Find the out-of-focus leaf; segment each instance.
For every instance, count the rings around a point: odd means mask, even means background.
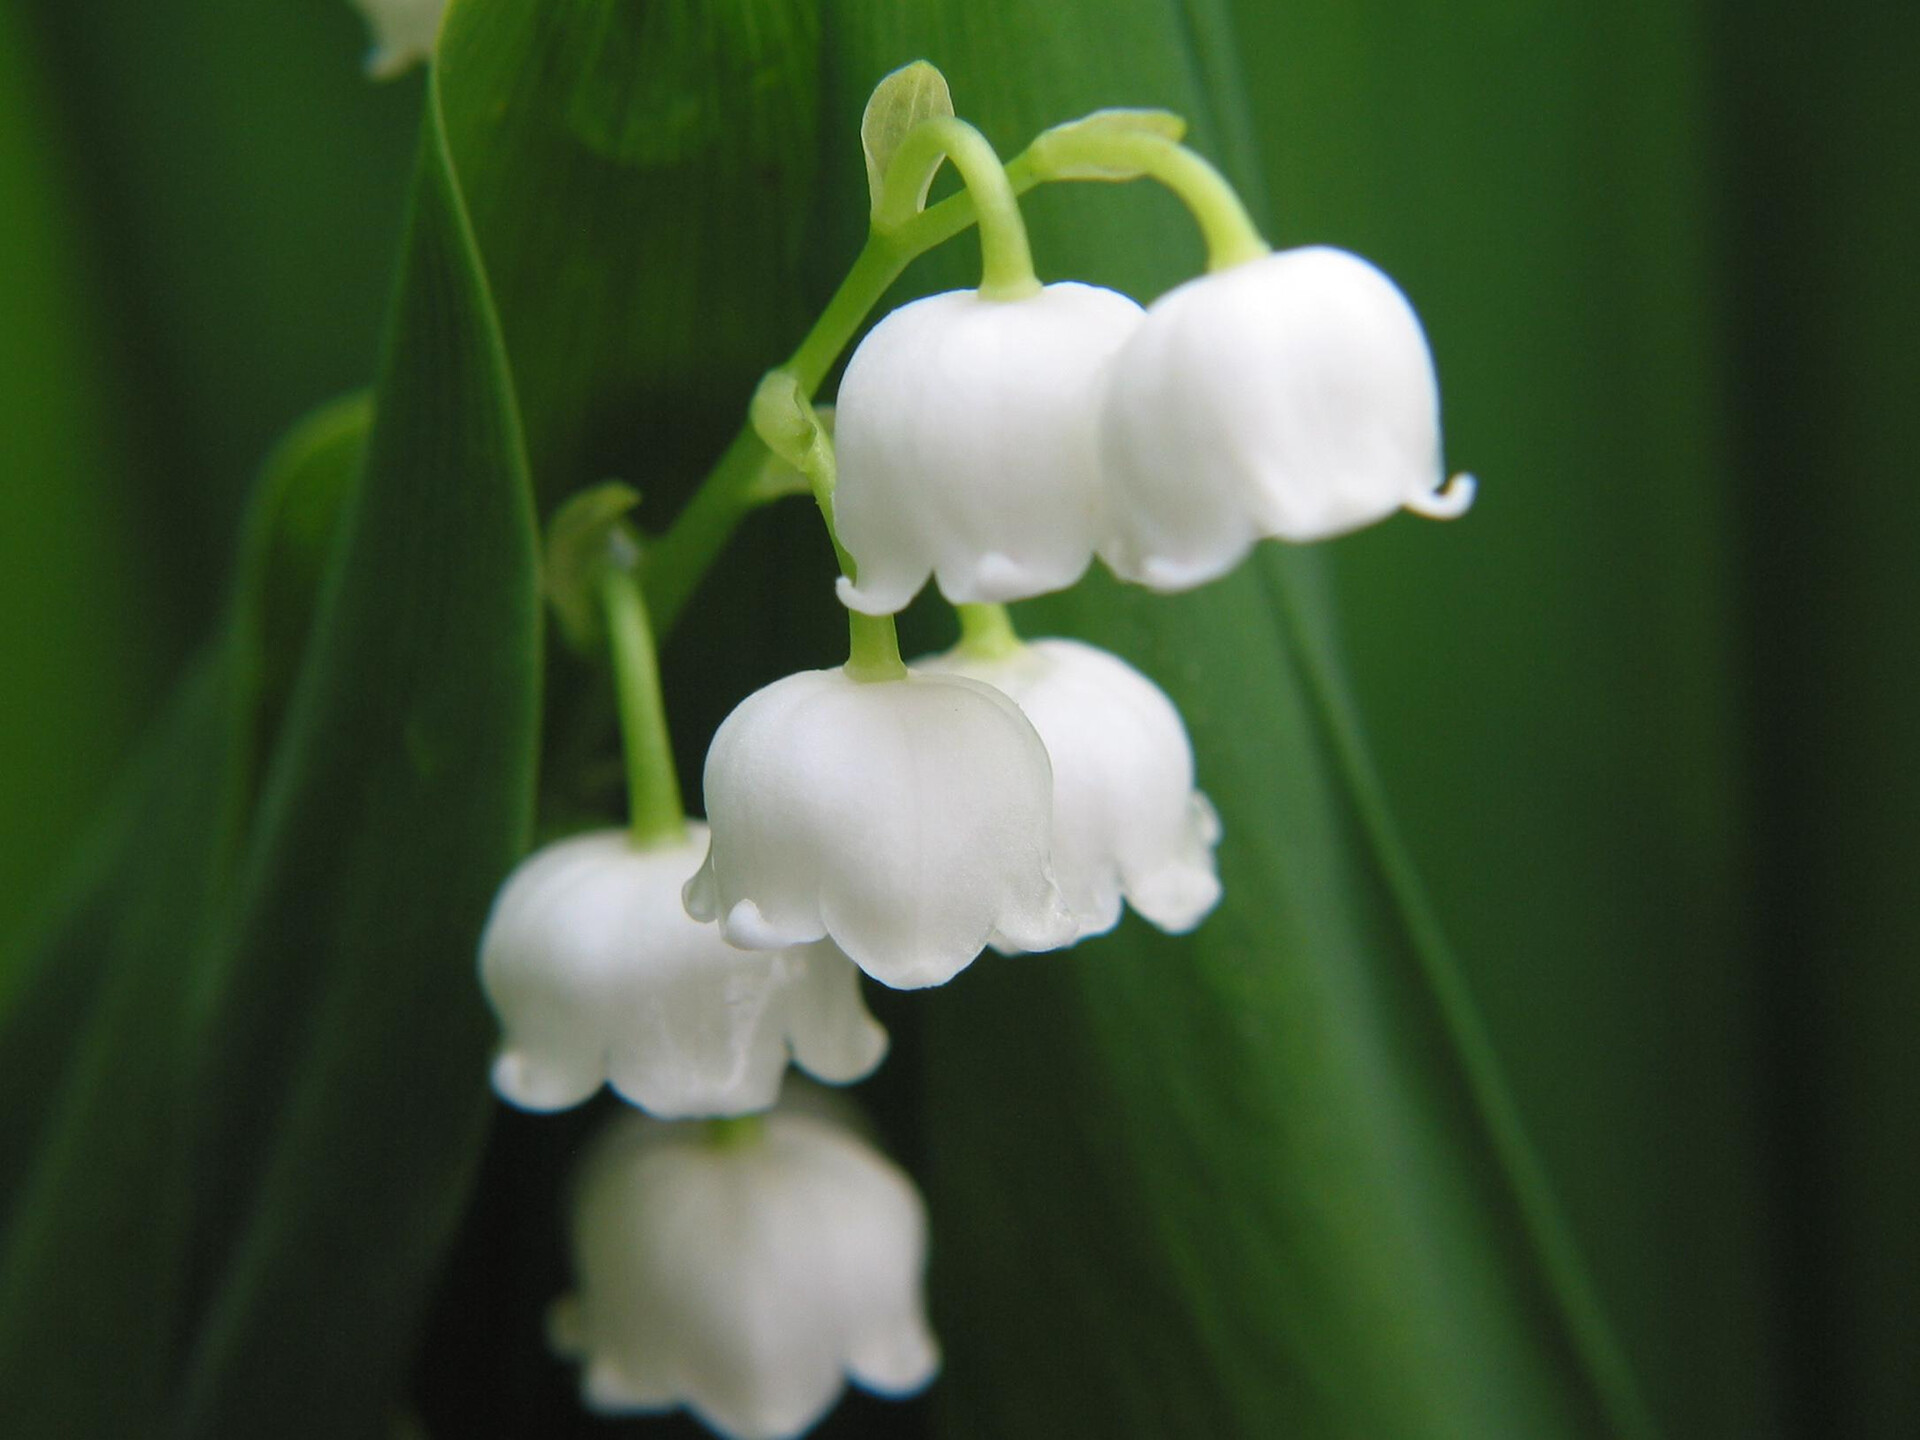
[[[1903,4],[1854,4],[1826,16],[1776,2],[1756,10],[1717,8],[1715,33],[1732,97],[1722,141],[1734,158],[1731,303],[1742,425],[1736,472],[1744,481],[1756,781],[1761,792],[1757,926],[1771,1002],[1769,1097],[1791,1243],[1782,1246],[1793,1327],[1788,1340],[1795,1433],[1891,1440],[1920,1433],[1920,1142],[1920,1046],[1920,667],[1920,484],[1916,483],[1914,399],[1920,376],[1920,180],[1910,138],[1920,133],[1920,8]]]
[[[246,529],[229,625],[193,666],[51,921],[11,968],[14,982],[0,1001],[0,1049],[7,1083],[0,1087],[0,1170],[5,1242],[0,1254],[0,1407],[24,1433],[136,1436],[161,1433],[168,1420],[190,1204],[217,1187],[188,1169],[188,1104],[196,1054],[193,984],[257,792],[257,756],[270,741],[313,607],[318,563],[356,465],[366,405],[355,400],[327,408],[301,425],[267,464]]]
[[[483,1078],[493,1031],[472,976],[472,956],[492,890],[526,841],[538,714],[538,610],[533,517],[517,414],[494,312],[437,115],[430,105],[389,339],[362,476],[314,634],[271,759],[229,920],[203,978],[197,1172],[218,1182],[197,1208],[192,1314],[179,1424],[186,1435],[338,1436],[374,1432],[391,1406],[429,1279],[463,1205],[488,1103]]]
[[[1357,0],[1236,5],[1279,243],[1338,243],[1366,254],[1397,277],[1424,318],[1440,365],[1449,464],[1480,475],[1476,509],[1446,530],[1402,519],[1330,547],[1361,709],[1407,838],[1513,1077],[1516,1095],[1657,1411],[1674,1434],[1741,1440],[1777,1433],[1782,1374],[1755,1086],[1750,939],[1740,887],[1750,819],[1742,794],[1730,544],[1738,529],[1713,328],[1718,314],[1701,6],[1516,7],[1495,2],[1423,9]]]
[[[935,1286],[950,1357],[940,1396],[950,1434],[1005,1436],[1617,1436],[1643,1428],[1632,1390],[1516,1127],[1459,982],[1381,818],[1336,665],[1314,557],[1268,551],[1232,579],[1180,600],[1159,599],[1091,580],[1070,595],[1026,607],[1025,623],[1085,635],[1130,657],[1164,683],[1189,718],[1201,772],[1224,814],[1224,906],[1193,938],[1171,941],[1134,926],[1066,956],[986,962],[929,1002],[931,1195],[937,1238]],[[838,12],[826,133],[847,125],[861,85],[915,53],[933,57],[951,80],[957,110],[1008,152],[1045,124],[1104,105],[1161,105],[1193,119],[1195,144],[1250,177],[1243,99],[1217,7],[1138,2],[1119,6],[937,5]],[[1200,268],[1190,223],[1161,195],[1106,192],[1035,195],[1035,255],[1044,274],[1100,277],[1147,298]],[[843,205],[858,176],[845,164],[826,171],[822,190]],[[929,266],[941,280],[965,283],[963,268]]]
[[[208,624],[219,601],[231,540],[256,463],[288,423],[320,397],[365,383],[379,335],[420,99],[419,82],[374,86],[363,75],[366,29],[346,0],[264,5],[245,0],[155,6],[143,0],[27,0],[19,9],[46,39],[52,92],[73,137],[70,155],[79,176],[122,388],[138,439],[130,473],[140,490],[134,512],[149,542],[167,551],[157,579],[190,623]]]
[[[52,879],[56,859],[78,836],[123,748],[139,727],[139,711],[163,671],[156,650],[167,634],[145,594],[155,572],[141,560],[128,501],[124,415],[88,286],[94,277],[75,222],[73,196],[58,164],[67,152],[30,34],[10,7],[0,12],[0,342],[0,466],[7,508],[0,532],[0,672],[5,675],[0,720],[0,943],[13,938]]]
[[[97,839],[68,904],[19,964],[0,1027],[0,1217],[0,1401],[10,1430],[23,1435],[140,1436],[155,1434],[171,1379],[169,1361],[182,1261],[185,1138],[181,1114],[190,1059],[184,979],[218,879],[220,821],[228,806],[229,750],[238,676],[225,651],[216,648],[185,683],[132,778],[127,798]]]

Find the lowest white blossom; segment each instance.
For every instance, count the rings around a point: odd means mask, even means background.
[[[859,997],[859,971],[830,942],[745,953],[725,943],[713,926],[694,923],[681,904],[681,887],[699,864],[708,839],[705,826],[689,821],[684,838],[637,848],[624,830],[593,831],[543,847],[514,870],[497,897],[480,945],[482,983],[504,1031],[492,1079],[501,1097],[530,1110],[554,1110],[580,1103],[606,1082],[631,1103],[665,1117],[734,1115],[765,1109],[777,1097],[789,1058],[820,1079],[844,1084],[870,1073],[885,1053],[888,1038]]]
[[[602,1412],[658,1411],[683,1405],[731,1440],[782,1440],[810,1429],[835,1404],[847,1380],[887,1397],[911,1394],[932,1380],[940,1358],[923,1309],[926,1213],[912,1182],[842,1121],[803,1097],[792,1096],[763,1121],[740,1121],[738,1131],[629,1116],[617,1121],[592,1151],[580,1175],[572,1234],[577,1290],[554,1306],[549,1329],[555,1348],[582,1361],[585,1403]]]
[[[374,44],[367,61],[368,73],[376,79],[392,79],[431,57],[447,0],[352,0],[371,30]]]
[[[1119,292],[1079,283],[1059,283],[1019,300],[988,299],[971,290],[933,295],[895,310],[874,327],[849,361],[836,401],[837,486],[833,503],[839,538],[855,562],[858,582],[840,581],[843,602],[870,615],[903,609],[933,573],[944,596],[957,603],[1010,601],[1068,587],[1085,571],[1094,553],[1099,502],[1098,385],[1107,360],[1143,319],[1139,305]]]
[[[1232,570],[1259,538],[1320,541],[1372,523],[1403,507],[1439,519],[1463,513],[1473,497],[1470,477],[1442,489],[1438,385],[1424,333],[1407,300],[1383,273],[1355,255],[1323,246],[1278,252],[1189,282],[1163,296],[1113,359],[1104,403],[1101,452],[1110,495],[1100,555],[1119,576],[1163,590],[1187,589]]]
[[[1049,872],[1052,776],[1042,740],[1011,699],[987,686],[960,676],[922,675],[863,682],[839,668],[790,675],[750,696],[720,725],[705,766],[705,800],[713,837],[704,865],[686,888],[686,905],[696,919],[717,920],[730,943],[757,949],[791,946],[829,937],[872,977],[898,989],[943,984],[991,943],[1018,950],[1047,950],[1069,942],[1077,931]]]
[[[917,670],[965,674],[1012,697],[1033,724],[1048,749],[1054,781],[1052,852],[1055,876],[1083,937],[1108,931],[1119,921],[1123,898],[1150,923],[1175,933],[1191,930],[1218,902],[1221,892],[1212,853],[1221,831],[1214,807],[1195,787],[1193,753],[1181,716],[1166,695],[1140,672],[1108,652],[1071,639],[1042,639],[986,649],[966,645],[916,663]]]

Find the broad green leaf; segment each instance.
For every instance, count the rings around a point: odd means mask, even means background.
[[[350,401],[322,411],[299,427],[267,464],[248,523],[228,626],[191,669],[52,918],[10,971],[16,979],[0,1003],[0,1048],[8,1069],[0,1111],[0,1176],[5,1177],[5,1244],[0,1249],[0,1396],[10,1417],[28,1433],[154,1435],[166,1424],[180,1326],[189,1206],[215,1185],[189,1171],[189,1095],[195,1052],[193,981],[255,797],[258,754],[272,737],[310,616],[319,560],[357,462],[366,406]]]
[[[1549,7],[1523,17],[1502,3],[1423,11],[1380,3],[1241,4],[1236,8],[1280,244],[1326,241],[1365,253],[1401,282],[1425,321],[1439,362],[1449,463],[1481,477],[1475,511],[1444,530],[1402,519],[1330,547],[1359,704],[1396,809],[1508,1069],[1519,1105],[1593,1264],[1603,1296],[1671,1434],[1743,1440],[1778,1433],[1785,1368],[1769,1271],[1776,1258],[1757,1105],[1750,930],[1739,885],[1752,819],[1741,792],[1733,554],[1741,526],[1713,333],[1722,280],[1712,243],[1710,122],[1701,85],[1709,50],[1700,6]]]
[[[650,501],[643,523],[655,526],[713,460],[736,428],[753,384],[810,323],[814,299],[796,285],[816,167],[819,18],[814,0],[670,0],[642,6],[599,0],[468,2],[451,8],[441,38],[439,69],[451,153],[467,195],[512,358],[543,510],[575,488],[614,475],[636,484]],[[857,153],[857,127],[838,138]]]
[[[934,65],[918,59],[889,74],[876,86],[864,110],[860,128],[860,140],[865,158],[870,202],[875,212],[879,208],[886,171],[903,138],[923,120],[955,114],[945,78]],[[925,203],[924,187],[919,202]]]
[[[220,601],[232,540],[257,463],[290,422],[320,398],[366,382],[377,345],[421,95],[419,84],[371,85],[362,70],[367,30],[346,0],[267,5],[241,0],[157,6],[142,0],[27,0],[15,7],[46,40],[50,86],[73,130],[66,156],[85,187],[85,220],[120,385],[140,442],[127,465],[137,521],[166,560],[156,576],[156,609],[176,627],[209,629]]]
[[[0,706],[0,942],[12,941],[51,882],[60,854],[78,838],[161,676],[171,635],[146,596],[158,572],[140,554],[138,529],[131,513],[125,396],[118,389],[93,288],[99,276],[82,239],[77,190],[59,164],[70,148],[55,123],[62,115],[32,33],[10,7],[0,13],[0,348],[0,469],[7,507],[0,531],[0,659],[7,698]]]
[[[373,1432],[389,1409],[436,1262],[462,1209],[488,1103],[483,1074],[493,1032],[474,981],[472,955],[492,891],[526,841],[537,724],[539,630],[533,519],[517,414],[495,316],[435,107],[429,108],[385,360],[361,478],[310,644],[269,763],[235,899],[202,983],[196,1172],[214,1182],[195,1209],[196,1264],[179,1424],[184,1434],[332,1436]]]
[[[1065,957],[986,963],[929,1003],[931,1181],[949,1364],[939,1398],[954,1435],[1616,1436],[1641,1429],[1633,1394],[1518,1132],[1463,992],[1379,816],[1330,643],[1312,557],[1268,553],[1230,581],[1172,602],[1089,583],[1023,618],[1109,643],[1164,683],[1189,717],[1204,782],[1224,810],[1226,904],[1192,939],[1169,942],[1134,928]],[[1196,145],[1249,175],[1241,94],[1216,11],[1141,2],[1118,7],[922,7],[834,27],[847,88],[915,53],[933,56],[951,79],[957,110],[1008,151],[1044,125],[1105,104],[1158,105],[1193,118]],[[1200,267],[1190,226],[1161,196],[1040,195],[1030,207],[1042,273],[1117,280],[1145,299]],[[827,118],[850,113],[850,95],[833,95]]]

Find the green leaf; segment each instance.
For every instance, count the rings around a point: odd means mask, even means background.
[[[633,482],[648,498],[651,525],[683,497],[731,439],[753,385],[810,323],[815,303],[796,283],[821,142],[817,126],[820,17],[814,0],[668,0],[643,6],[604,0],[454,4],[441,34],[438,66],[448,137],[509,346],[543,507],[611,474]],[[854,123],[833,140],[852,159]]]
[[[36,910],[64,851],[78,839],[164,673],[171,630],[150,600],[156,571],[142,554],[127,476],[127,408],[114,376],[74,187],[60,171],[57,94],[28,27],[11,6],[0,17],[0,317],[0,475],[5,475],[6,519],[0,530],[0,657],[10,700],[0,710],[0,941],[11,941]]]
[[[483,1076],[494,1033],[473,978],[473,953],[492,891],[526,842],[537,726],[539,624],[533,515],[517,414],[496,320],[437,114],[430,105],[395,306],[362,476],[308,652],[271,760],[232,910],[204,979],[196,1172],[218,1183],[195,1212],[196,1270],[179,1424],[186,1434],[338,1435],[371,1432],[388,1408],[439,1255],[462,1209],[489,1102]]]
[[[271,741],[313,610],[313,590],[340,501],[355,473],[367,412],[364,402],[347,400],[304,421],[267,463],[246,529],[229,624],[191,669],[68,887],[68,898],[18,964],[17,980],[0,1002],[0,1052],[8,1056],[9,1080],[0,1109],[0,1176],[7,1176],[5,1245],[0,1254],[0,1396],[14,1421],[31,1432],[138,1436],[166,1425],[181,1327],[191,1203],[217,1187],[189,1170],[189,1111],[195,1052],[195,980],[259,787],[257,759]]]
[[[1920,491],[1913,482],[1914,337],[1920,326],[1920,282],[1911,238],[1920,231],[1920,182],[1904,139],[1920,132],[1920,11],[1912,6],[1855,6],[1828,21],[1776,1],[1744,18],[1716,12],[1710,40],[1737,82],[1722,137],[1736,137],[1722,234],[1729,242],[1726,302],[1739,428],[1730,474],[1740,478],[1748,596],[1744,658],[1750,668],[1755,948],[1769,1014],[1768,1134],[1776,1143],[1784,1244],[1778,1244],[1792,1432],[1890,1440],[1920,1432],[1920,1380],[1912,1360],[1920,1323],[1920,1175],[1920,1054],[1913,1037],[1920,1006],[1920,771],[1913,760],[1920,735],[1920,608],[1914,600]]]
[[[938,1396],[950,1434],[1011,1436],[1615,1436],[1645,1429],[1635,1398],[1515,1123],[1463,990],[1381,818],[1333,652],[1314,558],[1269,552],[1229,581],[1172,601],[1091,581],[1022,615],[1024,625],[1086,635],[1134,660],[1168,688],[1190,720],[1203,781],[1224,811],[1226,903],[1190,940],[1166,940],[1134,926],[1067,956],[984,962],[930,1004],[928,1142],[937,1251],[934,1286],[950,1360]],[[1197,145],[1244,179],[1251,164],[1243,102],[1217,10],[1140,1],[1122,6],[942,6],[878,11],[834,31],[848,86],[912,53],[936,57],[952,81],[957,109],[1006,152],[1060,117],[1121,101],[1192,115]],[[1047,274],[1093,276],[1149,297],[1200,268],[1190,226],[1164,195],[1097,193],[1033,197],[1036,260]]]
[[[1267,166],[1278,243],[1333,242],[1364,253],[1397,278],[1423,317],[1439,363],[1449,464],[1481,477],[1477,508],[1444,532],[1403,519],[1330,547],[1355,687],[1389,793],[1513,1081],[1513,1089],[1656,1411],[1672,1434],[1741,1440],[1782,1433],[1783,1351],[1767,1135],[1753,1022],[1759,988],[1743,873],[1755,823],[1747,783],[1736,574],[1746,467],[1726,451],[1724,355],[1713,337],[1726,280],[1715,246],[1712,46],[1700,6],[1648,3],[1543,12],[1521,25],[1500,5],[1450,12],[1311,0],[1235,9]]]
[[[954,113],[947,83],[940,71],[927,61],[916,60],[887,75],[875,88],[862,116],[860,138],[865,159],[871,207],[876,213],[881,203],[885,173],[901,142],[914,127],[928,118],[951,117]],[[927,187],[923,187],[918,203],[924,206]]]
[[[66,904],[20,964],[0,1028],[7,1080],[0,1103],[0,1364],[0,1397],[11,1427],[24,1434],[144,1437],[155,1433],[172,1379],[170,1364],[182,1272],[186,1141],[182,1119],[190,1052],[185,974],[217,885],[221,819],[228,809],[237,672],[224,649],[214,649],[183,685],[132,775],[125,798],[96,837]]]

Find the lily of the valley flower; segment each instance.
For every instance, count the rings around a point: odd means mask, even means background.
[[[705,795],[713,842],[704,864],[686,888],[686,906],[697,919],[717,920],[730,943],[756,949],[792,946],[830,936],[870,976],[896,988],[944,984],[990,943],[1021,950],[1045,950],[1070,942],[1076,930],[1049,873],[1052,779],[1043,742],[1012,701],[989,687],[958,676],[904,675],[899,679],[860,681],[839,668],[791,675],[747,697],[716,732],[705,766]]]
[[[1405,297],[1384,274],[1358,256],[1321,246],[1271,254],[1191,281],[1162,296],[1113,360],[1100,433],[1109,500],[1100,554],[1119,576],[1163,590],[1183,590],[1228,572],[1260,537],[1313,541],[1341,535],[1404,508],[1439,519],[1463,513],[1473,496],[1470,477],[1442,489],[1437,379],[1424,334]]]
[[[904,608],[932,574],[953,602],[1007,602],[1067,587],[1084,572],[1094,553],[1098,507],[1098,383],[1107,360],[1143,319],[1139,305],[1114,290],[1063,282],[1015,300],[985,299],[972,290],[934,295],[895,310],[876,326],[850,359],[835,405],[838,481],[834,502],[839,537],[857,566],[858,584],[841,580],[841,597],[849,607],[874,615]]]
[[[777,1097],[789,1058],[820,1079],[845,1084],[870,1073],[885,1053],[888,1038],[859,997],[859,972],[830,942],[756,953],[731,948],[711,925],[695,924],[681,904],[681,887],[699,863],[707,841],[705,827],[690,821],[683,839],[638,848],[624,830],[594,831],[546,846],[517,867],[500,892],[481,942],[481,980],[505,1032],[492,1077],[501,1097],[530,1110],[554,1110],[580,1103],[605,1083],[632,1103],[662,1117],[735,1115],[766,1109]]]
[[[1055,877],[1084,937],[1109,931],[1119,920],[1123,900],[1160,929],[1178,933],[1192,929],[1218,902],[1221,892],[1212,854],[1221,830],[1212,804],[1194,787],[1194,760],[1184,724],[1164,692],[1117,656],[1071,639],[1043,639],[984,652],[965,646],[915,663],[920,671],[962,674],[989,684],[1014,699],[1048,747],[1054,782],[1052,849]]]
[[[921,1389],[939,1368],[938,1348],[925,1319],[922,1284],[926,1247],[925,1207],[910,1180],[842,1122],[790,1099],[763,1121],[741,1121],[739,1131],[626,1117],[592,1151],[580,1177],[573,1231],[577,1292],[555,1305],[549,1327],[556,1349],[584,1361],[582,1388],[588,1406],[606,1412],[658,1411],[683,1405],[731,1440],[781,1440],[804,1433],[834,1405],[847,1380],[885,1396],[903,1396]]]

